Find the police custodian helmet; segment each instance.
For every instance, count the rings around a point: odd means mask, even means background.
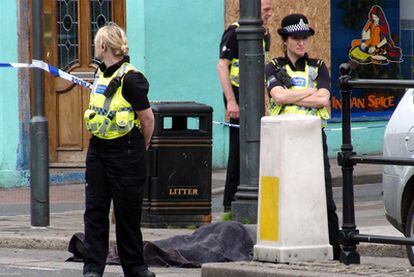
[[[306,36],[304,37],[312,36],[316,33],[315,32],[312,28],[309,27],[308,20],[306,16],[302,14],[290,14],[283,18],[281,22],[281,28],[278,29],[278,34],[282,36]]]

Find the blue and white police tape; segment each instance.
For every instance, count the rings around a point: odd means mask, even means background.
[[[352,127],[351,128],[352,131],[358,130],[371,129],[380,128],[384,128],[387,126],[385,125],[367,125],[369,126]],[[342,128],[340,127],[338,128],[325,128],[325,131],[342,131]]]
[[[0,67],[4,67],[19,68],[29,68],[34,66],[32,64],[24,63],[1,63],[0,61]]]
[[[64,79],[76,84],[83,86],[87,88],[92,89],[92,84],[82,79],[77,77],[49,64],[39,60],[32,60],[32,64],[24,63],[1,63],[0,61],[0,68],[3,67],[3,68],[7,67],[12,68],[38,68],[44,70],[48,72],[54,76]]]
[[[351,130],[359,130],[375,128],[383,128],[387,125],[372,125],[370,126],[352,127]],[[226,123],[228,122],[223,122],[213,121],[213,124],[216,124],[225,126],[229,127],[240,128],[240,126],[236,124]],[[325,131],[329,131],[327,132],[334,131],[342,131],[342,128],[325,128]]]
[[[222,125],[229,127],[239,128],[239,125],[235,124],[227,123],[228,122],[223,122],[213,121],[213,124],[217,124]]]

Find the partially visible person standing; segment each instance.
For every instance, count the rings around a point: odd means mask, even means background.
[[[333,247],[334,259],[338,261],[341,251],[339,240],[339,226],[335,203],[333,199],[332,188],[332,181],[329,161],[327,153],[327,147],[326,136],[324,129],[326,125],[326,121],[330,116],[329,112],[330,106],[330,78],[328,70],[326,66],[322,60],[309,58],[307,51],[309,44],[308,37],[314,35],[315,31],[308,26],[308,20],[303,14],[291,14],[283,18],[278,33],[281,36],[285,50],[285,56],[274,59],[266,65],[265,73],[266,71],[267,88],[271,98],[271,103],[269,107],[269,115],[276,116],[282,114],[299,114],[320,116],[322,123],[323,157],[324,161],[329,237],[330,243]]]
[[[130,277],[152,277],[156,275],[148,269],[144,261],[142,233],[140,229],[141,209],[145,179],[145,168],[144,153],[149,146],[154,126],[154,117],[147,96],[149,85],[144,75],[132,66],[129,62],[127,39],[123,30],[113,22],[99,29],[94,39],[95,47],[95,57],[102,61],[97,71],[95,80],[90,96],[89,106],[84,115],[87,128],[92,134],[86,160],[86,206],[84,215],[85,235],[85,248],[86,252],[83,273],[87,277],[95,277],[102,276],[105,266],[108,252],[109,234],[109,214],[111,199],[113,200],[113,206],[116,219],[116,233],[117,247],[124,275]]]
[[[226,111],[226,115],[230,120],[230,124],[239,124],[239,51],[236,30],[239,26],[239,22],[235,22],[226,29],[222,36],[220,47],[220,57],[217,66],[218,75],[224,96],[224,102]],[[240,180],[239,133],[239,129],[234,127],[230,127],[229,146],[229,154],[227,168],[225,188],[223,200],[224,212],[231,211],[231,203],[237,190]],[[261,0],[261,15],[264,27],[268,26],[269,19],[272,15],[272,0]],[[266,30],[264,42],[264,52],[268,52],[270,47],[270,36]]]

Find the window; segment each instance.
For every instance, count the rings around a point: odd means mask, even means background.
[[[371,1],[370,5],[363,6],[361,0],[346,1],[342,0],[332,0],[331,5],[331,48],[332,96],[332,114],[333,120],[339,120],[341,107],[338,82],[340,64],[346,62],[350,63],[352,68],[352,77],[363,79],[412,79],[414,75],[412,69],[413,63],[412,58],[414,17],[411,12],[414,7],[414,2],[410,0],[401,0],[391,1],[381,0]],[[405,90],[399,89],[353,89],[351,102],[353,119],[374,120],[388,120],[401,98]]]
[[[67,70],[73,65],[79,62],[78,53],[79,42],[78,29],[78,0],[57,0],[57,19],[58,31],[57,35],[58,45],[58,67],[63,70]]]

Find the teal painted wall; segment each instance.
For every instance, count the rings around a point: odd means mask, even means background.
[[[128,38],[128,43],[130,48],[131,62],[138,68],[143,72],[146,73],[146,65],[145,61],[146,57],[146,52],[145,44],[146,40],[145,17],[145,0],[127,0],[126,2],[127,6],[126,11],[126,30]]]
[[[387,121],[375,121],[373,122],[352,122],[351,131],[353,148],[356,153],[360,155],[367,154],[373,155],[382,153],[383,141],[384,134],[385,128]],[[329,157],[337,157],[337,152],[339,152],[342,144],[342,134],[341,123],[328,123],[326,130],[328,145],[328,153]]]
[[[196,101],[213,107],[214,111],[213,116],[215,121],[224,122],[224,111],[222,95],[217,75],[216,68],[219,52],[219,44],[224,27],[224,0],[182,0],[178,1],[164,0],[127,0],[127,31],[132,59],[146,75],[150,83],[150,100]],[[224,127],[219,125],[214,125],[213,132],[213,167],[217,168],[226,166],[228,142],[227,135],[228,130]]]
[[[19,131],[18,94],[18,81],[17,70],[2,68],[0,74],[0,163],[0,187],[12,187],[17,186],[20,174],[16,169],[17,155],[17,149],[19,141]],[[7,31],[3,30],[0,42],[0,61],[11,62],[17,62],[18,58],[17,33],[17,5],[15,0],[2,0],[0,7],[0,22],[7,25]]]

